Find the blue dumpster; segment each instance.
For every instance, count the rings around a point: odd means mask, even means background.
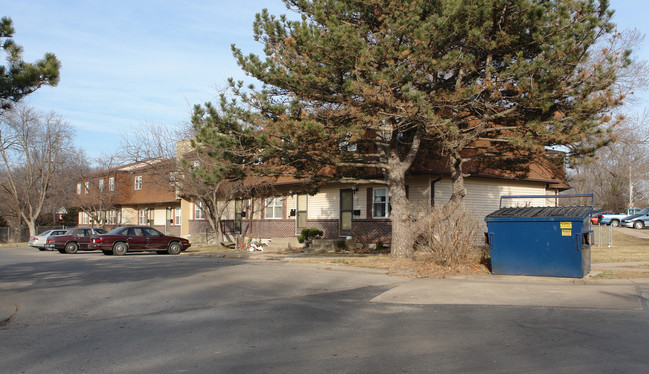
[[[490,249],[492,273],[497,274],[566,277],[581,278],[590,272],[590,244],[593,240],[589,217],[593,207],[586,206],[568,206],[566,207],[524,207],[502,208],[486,216],[485,220],[488,228],[487,239]]]

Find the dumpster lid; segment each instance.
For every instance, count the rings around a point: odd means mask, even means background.
[[[487,215],[486,218],[518,218],[541,217],[578,217],[582,218],[590,215],[593,207],[587,206],[563,206],[559,207],[514,207],[502,208]]]

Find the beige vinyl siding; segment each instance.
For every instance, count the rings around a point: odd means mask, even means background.
[[[340,186],[328,186],[326,187],[322,187],[314,196],[309,196],[308,209],[308,219],[312,220],[323,219],[338,219],[339,215],[340,193]]]
[[[520,181],[502,180],[493,180],[476,178],[472,179],[468,178],[464,181],[467,193],[463,201],[469,209],[474,211],[481,224],[484,224],[484,217],[495,210],[499,209],[500,203],[500,197],[504,195],[546,195],[545,183],[540,183]],[[442,205],[446,203],[451,196],[452,186],[449,178],[445,178],[435,183],[435,205]],[[506,199],[502,206],[541,206],[549,203],[544,199]]]
[[[155,225],[165,225],[168,218],[165,216],[167,215],[166,208],[162,207],[164,208],[155,208],[153,213],[152,218],[153,216],[153,221]]]
[[[125,224],[137,224],[137,209],[126,207],[122,209],[122,223]]]
[[[408,196],[409,200],[413,207],[419,207],[426,208],[430,207],[430,185],[428,177],[422,177],[414,179],[407,179],[406,184],[408,187]]]

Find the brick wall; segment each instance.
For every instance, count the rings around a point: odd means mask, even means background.
[[[243,221],[242,225],[244,233],[250,223],[252,228],[248,231],[247,235],[254,237],[267,238],[277,238],[292,237],[296,236],[295,231],[295,219],[279,220],[274,219],[272,220],[263,220]],[[352,234],[353,238],[358,239],[365,239],[372,243],[379,241],[386,243],[390,243],[391,239],[391,220],[354,220]],[[338,233],[338,220],[326,220],[307,220],[307,228],[317,228],[323,231],[323,239],[335,239],[340,237]]]

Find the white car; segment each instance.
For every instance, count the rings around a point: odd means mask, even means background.
[[[47,241],[48,237],[56,235],[61,235],[65,234],[66,230],[56,229],[54,230],[48,230],[41,233],[35,236],[31,237],[28,243],[29,246],[37,248],[41,251],[47,250],[45,246]]]

